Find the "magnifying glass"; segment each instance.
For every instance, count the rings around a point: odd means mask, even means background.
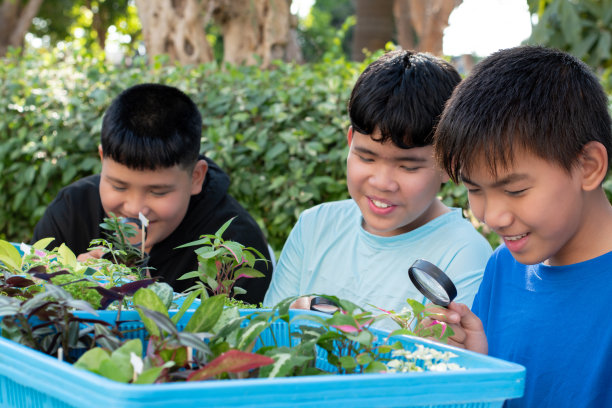
[[[328,314],[333,314],[339,309],[339,305],[333,301],[327,298],[319,296],[316,296],[311,299],[310,306],[310,310],[312,310]]]
[[[418,259],[409,267],[408,272],[410,279],[417,289],[428,299],[433,303],[439,306],[447,307],[457,295],[457,291],[455,286],[449,277],[435,265],[423,259]]]

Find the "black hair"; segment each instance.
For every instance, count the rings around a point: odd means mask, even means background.
[[[352,127],[357,132],[371,136],[375,140],[383,143],[389,140],[400,148],[420,147],[432,144],[434,129],[445,104],[455,86],[461,81],[461,77],[453,66],[446,61],[428,54],[405,50],[397,50],[386,53],[367,67],[359,77],[352,91],[348,105],[348,109]],[[382,135],[375,139],[372,135],[378,129]]]
[[[185,94],[176,88],[159,84],[141,84],[126,89],[114,99],[104,115],[102,124],[101,141],[103,155],[132,169],[151,169],[166,168],[178,165],[185,170],[196,164],[199,155],[202,125],[202,118],[195,103]]]
[[[569,172],[576,163],[585,144],[591,141],[599,141],[607,150],[609,164],[612,151],[612,129],[607,97],[597,78],[587,65],[578,59],[564,52],[538,46],[522,46],[498,51],[477,64],[470,75],[456,88],[440,120],[434,138],[437,162],[455,182],[459,181],[462,171],[469,175],[470,165],[483,158],[492,175],[496,175],[496,168],[508,168],[514,157],[513,150],[522,149],[550,162],[555,163]]]

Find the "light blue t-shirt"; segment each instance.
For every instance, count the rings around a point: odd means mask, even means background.
[[[310,294],[314,293],[332,295],[349,300],[363,307],[371,305],[387,310],[399,311],[407,306],[406,299],[410,298],[423,303],[427,301],[413,285],[408,275],[408,269],[416,259],[422,258],[436,265],[448,274],[456,286],[458,293],[456,301],[471,305],[480,284],[486,262],[492,251],[490,245],[462,215],[460,209],[453,209],[422,226],[412,231],[392,237],[384,237],[371,234],[363,229],[361,211],[352,199],[321,204],[303,212],[290,234],[281,254],[263,303],[264,307],[270,307],[290,296]]]

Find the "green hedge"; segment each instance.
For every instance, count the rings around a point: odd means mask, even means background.
[[[0,210],[0,237],[16,241],[27,240],[45,208],[62,186],[100,170],[97,148],[102,115],[110,102],[122,89],[141,82],[160,82],[178,87],[191,96],[200,108],[204,123],[201,149],[231,175],[231,193],[249,210],[264,229],[272,246],[280,250],[300,211],[318,203],[347,197],[345,175],[347,115],[346,106],[351,87],[364,65],[338,60],[312,65],[279,64],[276,69],[263,71],[255,67],[205,65],[193,67],[168,66],[158,62],[150,66],[137,62],[129,67],[113,67],[83,54],[57,51],[31,51],[25,55],[9,55],[0,66],[0,195],[3,205]]]
[[[160,82],[178,87],[191,96],[203,114],[202,150],[230,174],[232,181],[230,192],[255,218],[263,228],[272,246],[280,250],[299,214],[305,209],[322,202],[347,198],[345,175],[347,115],[346,103],[357,76],[376,55],[363,63],[327,59],[318,64],[300,65],[279,63],[276,69],[263,71],[255,67],[205,65],[193,67],[170,66],[159,61],[152,66],[136,61],[130,66],[117,67],[78,52],[38,50],[21,55],[10,55],[0,63],[0,198],[0,238],[16,241],[29,240],[34,226],[61,187],[75,180],[99,171],[100,167],[97,151],[102,115],[112,99],[123,89],[141,82]],[[445,204],[468,208],[465,188],[448,183],[441,191]],[[494,246],[498,243],[496,236],[478,226]],[[612,190],[610,177],[604,184],[609,195]]]

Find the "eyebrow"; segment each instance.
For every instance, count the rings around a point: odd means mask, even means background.
[[[421,162],[425,162],[428,160],[425,158],[421,157],[408,154],[409,155],[394,157],[393,156],[392,160],[397,161],[402,161]],[[363,154],[366,154],[378,157],[379,155],[371,150],[364,147],[359,146],[355,146],[354,149],[356,151]]]
[[[152,189],[169,189],[174,188],[174,184],[151,184],[153,185],[148,185],[145,187]],[[124,181],[107,175],[106,175],[105,177],[112,182],[123,185],[127,185],[130,184]]]
[[[519,174],[515,173],[503,178],[495,181],[490,187],[496,188],[507,185],[511,183],[524,180],[530,177],[526,174]],[[467,177],[463,175],[460,175],[460,179],[464,182],[472,185],[477,186],[478,184],[472,181]]]

